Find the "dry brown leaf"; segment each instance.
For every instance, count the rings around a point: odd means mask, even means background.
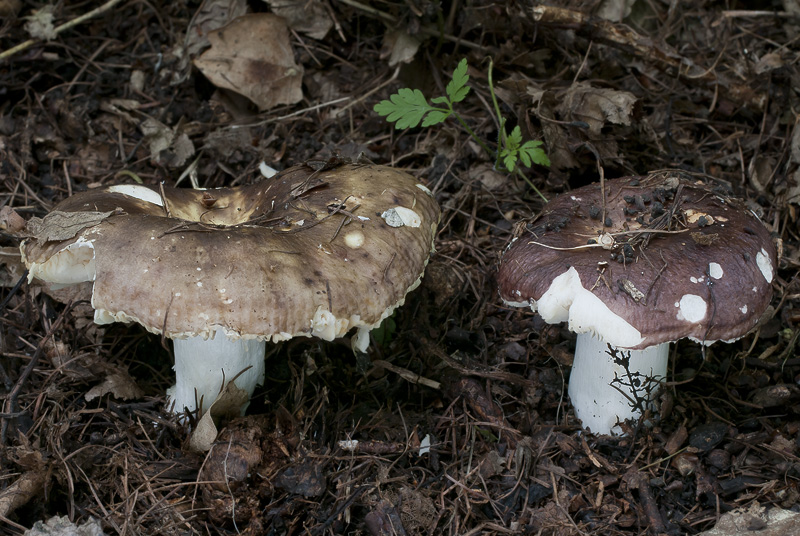
[[[184,45],[186,54],[191,58],[195,57],[205,48],[209,45],[208,34],[226,25],[238,17],[245,15],[247,11],[247,0],[205,0],[195,13],[187,29],[186,38]]]
[[[110,392],[116,398],[126,400],[138,398],[142,396],[143,392],[127,372],[121,369],[110,372],[103,383],[92,388],[84,396],[87,401],[91,401]]]
[[[169,167],[181,167],[195,152],[194,146],[187,134],[167,126],[152,118],[148,118],[141,124],[140,128],[148,143],[151,156],[154,160]]]
[[[26,225],[26,220],[19,215],[14,209],[8,206],[3,206],[0,210],[0,229],[6,231],[11,234],[16,234],[23,230]]]
[[[589,131],[595,135],[599,135],[605,123],[609,123],[630,126],[633,108],[637,99],[631,92],[602,88],[596,88],[585,82],[579,82],[569,87],[560,99],[560,104],[557,109],[566,120],[573,121],[583,121],[589,125]]]
[[[315,39],[323,39],[327,33],[333,26],[333,22],[323,2],[319,0],[265,0],[270,6],[273,13],[284,18],[290,28],[298,32],[304,33]]]
[[[189,440],[189,448],[196,452],[206,452],[210,450],[217,436],[218,432],[214,419],[231,418],[242,415],[242,409],[249,401],[249,394],[244,390],[237,387],[234,382],[234,377],[227,384],[223,391],[200,419]]]
[[[388,62],[390,66],[394,66],[400,63],[408,63],[412,61],[420,45],[420,41],[406,32],[397,30],[385,32],[384,39],[381,55],[382,59],[388,57]]]
[[[302,99],[302,81],[303,69],[294,62],[294,54],[289,41],[289,32],[284,19],[272,14],[260,13],[239,17],[224,27],[209,34],[210,48],[193,62],[214,85],[243,95],[256,104],[261,111],[283,104],[294,104]]]
[[[174,58],[176,63],[175,69],[171,73],[167,70],[162,70],[163,76],[168,77],[170,85],[176,85],[186,80],[191,72],[191,63],[203,50],[209,46],[208,34],[212,31],[220,28],[247,12],[247,0],[205,0],[195,13],[186,30],[186,36],[183,43],[176,43],[168,53],[168,56]]]

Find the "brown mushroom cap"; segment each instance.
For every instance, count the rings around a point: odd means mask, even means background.
[[[681,179],[673,172],[605,180],[605,214],[600,184],[592,184],[562,195],[548,204],[540,216],[522,227],[517,238],[504,253],[498,275],[501,296],[508,304],[537,306],[546,321],[554,323],[569,319],[575,332],[591,332],[610,343],[626,348],[639,349],[687,337],[706,342],[737,339],[753,328],[770,302],[777,253],[766,228],[752,212],[739,203]],[[581,304],[593,309],[589,314],[576,311],[570,296],[563,304],[550,290],[577,282],[584,288],[578,290]],[[618,333],[631,327],[641,336],[620,336],[620,340],[614,340]],[[622,327],[615,333],[605,333],[605,326]]]
[[[57,268],[76,259],[89,265],[87,279],[94,278],[92,302],[97,322],[136,321],[150,331],[171,337],[208,336],[221,327],[228,336],[280,341],[298,335],[316,336],[329,340],[355,327],[374,327],[404,301],[405,294],[418,284],[432,249],[440,209],[428,190],[410,175],[387,167],[371,165],[345,165],[316,171],[302,164],[247,187],[196,190],[140,186],[106,187],[74,195],[58,205],[39,227],[36,237],[23,243],[22,254],[33,278],[64,283],[76,282],[74,274],[59,282]],[[73,220],[73,236],[67,239],[47,231],[50,216]]]

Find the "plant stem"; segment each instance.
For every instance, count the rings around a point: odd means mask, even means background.
[[[472,130],[460,116],[457,112],[452,112],[452,114],[465,130],[491,157],[494,153]]]
[[[523,179],[534,191],[546,204],[549,201],[524,173],[519,170],[519,167],[516,167],[514,173]]]
[[[500,147],[506,148],[505,118],[500,111],[495,92],[493,84],[493,61],[490,57],[489,61],[488,74],[488,83],[493,104],[497,120],[499,124],[498,147],[498,163],[499,161]]]
[[[495,111],[496,116],[499,123],[498,146],[495,168],[499,167],[500,160],[501,148],[506,148],[505,118],[500,111],[493,84],[493,61],[490,57],[488,71],[488,82],[490,93]],[[524,173],[520,171],[519,165],[514,167],[513,173],[520,177],[533,189],[536,194],[544,200],[545,203],[549,201]]]

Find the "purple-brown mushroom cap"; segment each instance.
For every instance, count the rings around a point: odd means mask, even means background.
[[[500,295],[508,304],[533,306],[548,323],[567,321],[574,332],[594,334],[618,348],[641,349],[686,337],[708,343],[719,340],[727,341],[739,338],[755,327],[770,301],[776,264],[776,250],[764,224],[739,202],[682,179],[676,173],[658,173],[643,177],[627,177],[605,181],[605,200],[598,182],[562,195],[547,204],[541,215],[519,228],[518,234],[503,256],[498,275]]]
[[[342,165],[317,171],[305,166],[295,166],[272,178],[248,186],[207,190],[164,188],[137,185],[105,187],[77,194],[61,202],[34,230],[35,236],[22,244],[22,253],[32,277],[63,284],[93,281],[92,303],[97,322],[136,321],[152,332],[175,338],[196,336],[207,337],[221,329],[228,337],[280,341],[296,336],[340,337],[353,328],[371,330],[403,302],[407,293],[418,285],[431,251],[440,213],[432,194],[411,175],[387,167],[371,165]],[[68,276],[58,274],[62,266],[78,261]]]

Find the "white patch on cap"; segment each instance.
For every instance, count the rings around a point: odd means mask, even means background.
[[[567,321],[569,329],[577,333],[590,333],[612,345],[623,348],[639,346],[645,339],[638,330],[621,317],[611,311],[609,307],[593,293],[583,287],[578,272],[571,266],[567,271],[555,278],[548,289],[537,302],[531,304],[532,310],[537,310],[545,321],[552,324]]]
[[[404,225],[411,227],[419,227],[421,224],[421,217],[413,210],[403,207],[398,206],[387,210],[382,213],[381,216],[390,227],[400,227]]]
[[[163,201],[159,193],[145,186],[136,184],[124,184],[120,185],[115,185],[108,187],[107,192],[118,193],[130,196],[143,201],[159,206],[163,206]]]
[[[693,323],[699,322],[706,317],[707,309],[707,303],[702,297],[692,294],[687,294],[682,296],[679,302],[675,303],[675,306],[679,309],[676,317],[680,320],[684,320]]]
[[[710,276],[715,279],[721,279],[724,273],[721,265],[715,262],[711,262],[708,266],[708,272]]]
[[[774,273],[772,264],[768,253],[763,247],[760,252],[756,256],[756,261],[757,265],[765,279],[768,283],[772,282]]]
[[[742,313],[742,314],[746,314],[748,310],[748,309],[747,305],[745,305],[741,307],[740,310]]]
[[[432,197],[433,197],[431,190],[422,184],[417,182],[416,187],[420,189]]]
[[[355,249],[360,248],[364,243],[365,239],[364,234],[360,231],[354,231],[347,233],[344,237],[345,244],[349,247]]]

